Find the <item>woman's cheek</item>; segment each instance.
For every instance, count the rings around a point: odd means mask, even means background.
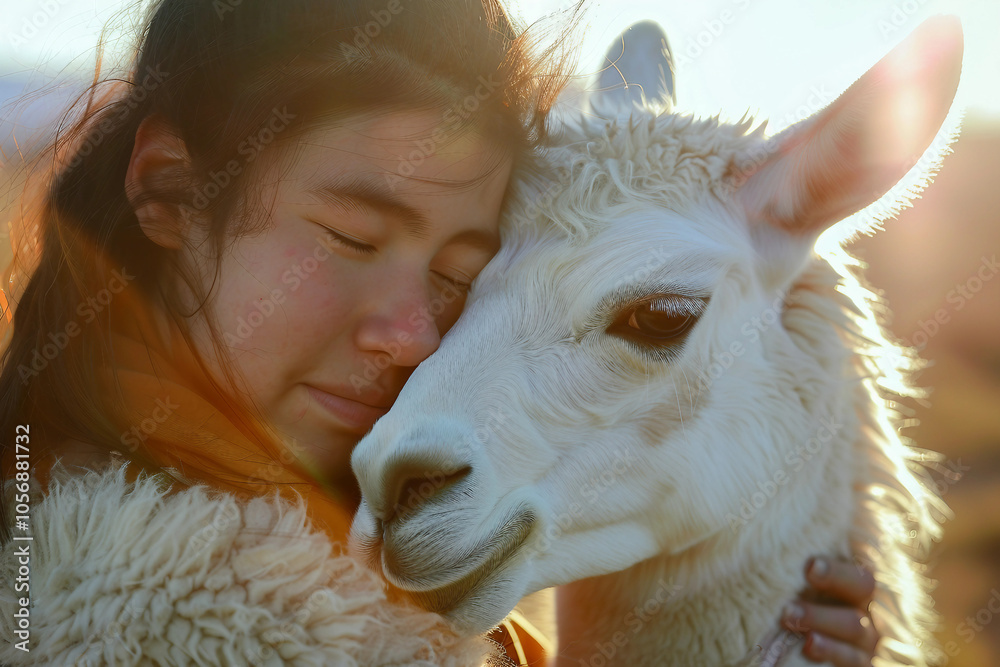
[[[282,304],[289,328],[296,339],[306,344],[319,340],[330,341],[335,339],[349,320],[361,290],[358,284],[358,276],[343,275],[336,263],[336,257],[310,273],[303,273],[305,277],[295,276],[298,281],[291,283],[296,286],[281,290],[286,301]]]
[[[327,272],[331,263],[336,261],[331,242],[318,234],[311,242],[297,248],[291,248],[284,252],[287,263],[280,275],[281,286],[290,292],[295,292],[302,288],[304,284],[317,276]]]
[[[219,323],[226,346],[232,349],[262,349],[272,351],[277,340],[268,343],[268,339],[273,336],[273,316],[283,308],[284,296],[280,291],[267,296],[262,296],[244,303],[229,317],[220,319]]]

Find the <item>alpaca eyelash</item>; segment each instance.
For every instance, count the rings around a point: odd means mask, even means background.
[[[664,295],[651,298],[643,299],[632,303],[621,309],[619,312],[626,310],[637,308],[641,306],[650,305],[653,311],[675,315],[700,316],[704,309],[704,302],[700,300],[693,302],[685,297],[680,297],[677,295]],[[699,307],[691,307],[696,303]]]
[[[637,354],[654,363],[669,363],[674,361],[680,356],[684,346],[683,344],[669,347],[647,347],[630,340],[612,336],[611,338],[619,344],[626,345],[633,353]]]
[[[598,329],[605,330],[626,310],[638,308],[649,303],[656,303],[658,312],[701,317],[707,306],[708,298],[688,294],[686,290],[673,286],[668,290],[655,288],[650,290],[632,286],[605,297],[578,330],[574,326],[573,336],[577,341],[590,332]]]
[[[594,331],[606,332],[618,319],[623,313],[640,308],[653,303],[657,312],[690,317],[697,319],[702,315],[707,307],[708,298],[679,293],[680,289],[672,287],[670,291],[659,289],[648,291],[638,287],[631,286],[604,299],[593,314],[579,331],[574,330],[572,337],[578,344],[585,335]],[[684,344],[667,346],[648,346],[629,339],[614,335],[608,335],[614,344],[624,346],[632,353],[652,364],[663,364],[675,362],[683,352]]]
[[[632,313],[647,306],[653,312],[680,317],[689,318],[678,335],[680,342],[676,344],[648,344],[626,337],[609,333],[610,337],[622,344],[626,345],[634,352],[655,363],[669,363],[674,361],[681,355],[689,333],[704,310],[706,305],[704,300],[693,300],[675,295],[658,295],[651,298],[640,299],[616,311],[607,329],[626,313]]]

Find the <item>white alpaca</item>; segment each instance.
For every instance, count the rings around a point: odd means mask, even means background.
[[[523,175],[507,212],[502,250],[476,280],[464,314],[433,356],[416,370],[392,410],[357,447],[352,461],[364,494],[351,542],[394,585],[469,631],[482,631],[499,621],[525,594],[558,584],[559,665],[733,665],[746,661],[774,627],[783,604],[804,587],[801,566],[810,554],[862,554],[881,582],[872,611],[882,637],[879,664],[925,665],[938,655],[930,631],[935,618],[920,560],[938,530],[942,502],[927,488],[922,454],[901,442],[890,396],[908,391],[901,372],[914,360],[884,337],[873,309],[877,299],[858,282],[858,266],[841,249],[822,256],[812,247],[820,232],[880,198],[919,161],[949,112],[961,69],[962,35],[957,19],[940,18],[925,23],[824,111],[768,141],[747,122],[728,125],[637,107],[615,120],[583,119],[567,128],[534,176]],[[789,664],[806,664],[796,651]]]

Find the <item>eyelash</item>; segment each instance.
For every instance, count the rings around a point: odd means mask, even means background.
[[[372,255],[376,253],[376,247],[366,244],[360,243],[337,233],[324,226],[324,231],[327,236],[333,240],[349,248],[366,255]],[[468,291],[471,287],[471,283],[467,283],[456,280],[442,273],[434,272],[444,280],[455,287],[463,291]]]
[[[461,291],[466,292],[471,288],[471,283],[466,283],[456,280],[438,272],[434,272],[444,280]]]
[[[331,239],[349,248],[366,255],[372,255],[376,253],[376,247],[355,241],[339,234],[333,231],[328,228],[324,228],[326,235]]]

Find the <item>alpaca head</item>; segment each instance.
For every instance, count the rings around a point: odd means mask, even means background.
[[[624,569],[657,555],[677,555],[740,539],[725,518],[812,438],[844,438],[837,416],[846,412],[843,370],[849,351],[830,330],[792,336],[787,295],[808,265],[818,233],[881,197],[914,166],[941,126],[957,87],[963,41],[957,20],[942,18],[925,23],[824,110],[768,141],[746,124],[725,125],[638,108],[629,97],[592,102],[606,119],[584,118],[564,132],[539,170],[521,175],[508,209],[502,250],[477,278],[462,316],[435,353],[415,371],[395,404],[357,447],[351,461],[364,495],[352,532],[352,547],[418,603],[449,615],[460,627],[479,632],[497,623],[529,591]],[[808,491],[831,475],[826,465],[806,466],[786,488],[803,516],[822,503]],[[832,482],[850,489],[851,472],[845,470]]]

